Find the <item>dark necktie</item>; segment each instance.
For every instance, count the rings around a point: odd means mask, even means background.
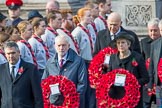
[[[15,78],[15,74],[13,73],[15,73],[14,68],[15,70],[15,66],[12,66],[11,69],[11,78],[13,82]]]
[[[60,68],[62,68],[64,60],[65,59],[61,59],[60,62]]]

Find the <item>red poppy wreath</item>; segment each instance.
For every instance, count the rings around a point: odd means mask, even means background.
[[[100,87],[97,87],[96,92],[96,97],[98,101],[98,108],[133,108],[138,104],[140,97],[140,86],[135,76],[128,71],[124,69],[115,69],[105,74],[104,74],[100,81]],[[119,86],[117,87],[118,86],[114,86],[115,78],[116,74],[122,74],[126,75],[125,86],[123,86],[123,88]],[[115,90],[117,91],[112,91]],[[116,87],[116,89],[114,88]],[[114,92],[114,96],[113,94]],[[122,91],[124,92],[121,92]]]
[[[76,90],[75,84],[71,81],[66,78],[67,77],[61,76],[50,76],[48,77],[42,81],[41,86],[42,86],[43,98],[44,104],[44,108],[79,108],[79,95]],[[60,91],[64,98],[64,103],[63,101],[62,105],[58,106],[56,106],[53,104],[51,104],[49,98],[51,93],[50,86],[52,84],[57,84],[55,83],[59,83],[59,87]]]
[[[100,79],[102,75],[102,71],[103,65],[105,58],[106,55],[109,55],[117,53],[117,49],[114,49],[110,47],[107,47],[102,50],[95,56],[94,57],[90,63],[88,70],[89,74],[89,77],[90,85],[92,88],[96,88],[97,84],[98,86],[99,80]]]
[[[160,58],[158,65],[158,76],[160,80],[161,83],[162,81],[162,58]]]

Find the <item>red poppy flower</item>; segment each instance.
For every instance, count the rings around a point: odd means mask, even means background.
[[[134,57],[132,61],[132,66],[136,67],[137,65],[138,67],[138,64],[136,60],[135,59]]]
[[[158,76],[160,80],[161,83],[162,81],[162,58],[160,58],[158,65],[158,71],[157,69],[158,73]]]
[[[103,75],[101,79],[100,80],[100,86],[97,86],[96,91],[96,96],[98,104],[98,108],[135,108],[138,103],[140,99],[140,86],[135,76],[128,71],[124,69],[115,69]],[[114,85],[115,79],[116,74],[125,74],[126,76],[125,84],[124,89],[125,91],[124,96],[119,99],[114,98],[113,99],[109,93],[109,92],[113,90],[110,88]]]
[[[18,74],[21,75],[24,71],[23,67],[20,67],[18,71]]]
[[[153,88],[150,92],[149,90],[148,94],[149,96],[154,95],[155,95],[156,91],[156,85],[154,83]]]
[[[44,106],[44,108],[79,108],[79,95],[76,90],[75,84],[71,81],[69,80],[64,76],[50,76],[46,78],[47,79],[42,80],[41,84],[43,96]],[[51,92],[50,89],[49,85],[53,84],[57,84],[55,83],[59,83],[59,87],[60,91],[64,97],[64,101],[62,105],[60,106],[55,106],[55,105],[50,103],[49,98]]]
[[[110,47],[107,47],[102,50],[95,56],[94,57],[91,62],[89,66],[88,70],[90,85],[92,88],[96,88],[97,84],[98,86],[99,81],[102,76],[102,70],[104,62],[105,56],[105,55],[109,55],[114,54],[118,52],[117,49],[114,49]]]
[[[146,64],[146,68],[148,71],[150,63],[150,59],[149,57],[146,61],[145,66]]]

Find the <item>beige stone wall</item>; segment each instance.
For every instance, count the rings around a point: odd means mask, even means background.
[[[23,0],[24,3],[22,7],[21,8],[21,14],[22,18],[26,19],[27,17],[28,12],[31,10],[39,10],[40,13],[45,16],[45,10],[46,2],[48,1],[44,0]],[[83,6],[85,1],[83,0],[82,1],[76,0],[58,0],[60,4],[62,10],[63,9],[72,9],[72,10],[75,14],[78,9],[79,8]],[[0,13],[1,12],[5,13],[7,16],[7,8],[5,4],[5,0],[1,0],[3,1],[0,0]]]
[[[147,27],[147,22],[152,18],[157,17],[161,19],[162,17],[162,11],[161,13],[162,7],[162,0],[112,0],[112,10],[120,13],[122,17],[122,24],[125,28],[130,29],[137,33],[140,36],[147,35],[147,30],[146,25]],[[21,15],[23,18],[27,18],[27,15],[29,11],[34,9],[38,9],[42,15],[45,15],[45,10],[46,0],[23,0],[24,2],[24,4],[21,9]],[[60,3],[61,9],[71,9],[76,13],[77,10],[85,4],[83,3],[87,0],[58,0]],[[5,1],[6,0],[0,0],[0,11],[1,11],[7,14],[7,7],[4,5]],[[93,1],[95,0],[90,0]]]

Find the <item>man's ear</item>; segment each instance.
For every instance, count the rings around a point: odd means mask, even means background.
[[[103,8],[104,4],[102,3],[101,2],[98,6],[100,7],[98,8]]]

